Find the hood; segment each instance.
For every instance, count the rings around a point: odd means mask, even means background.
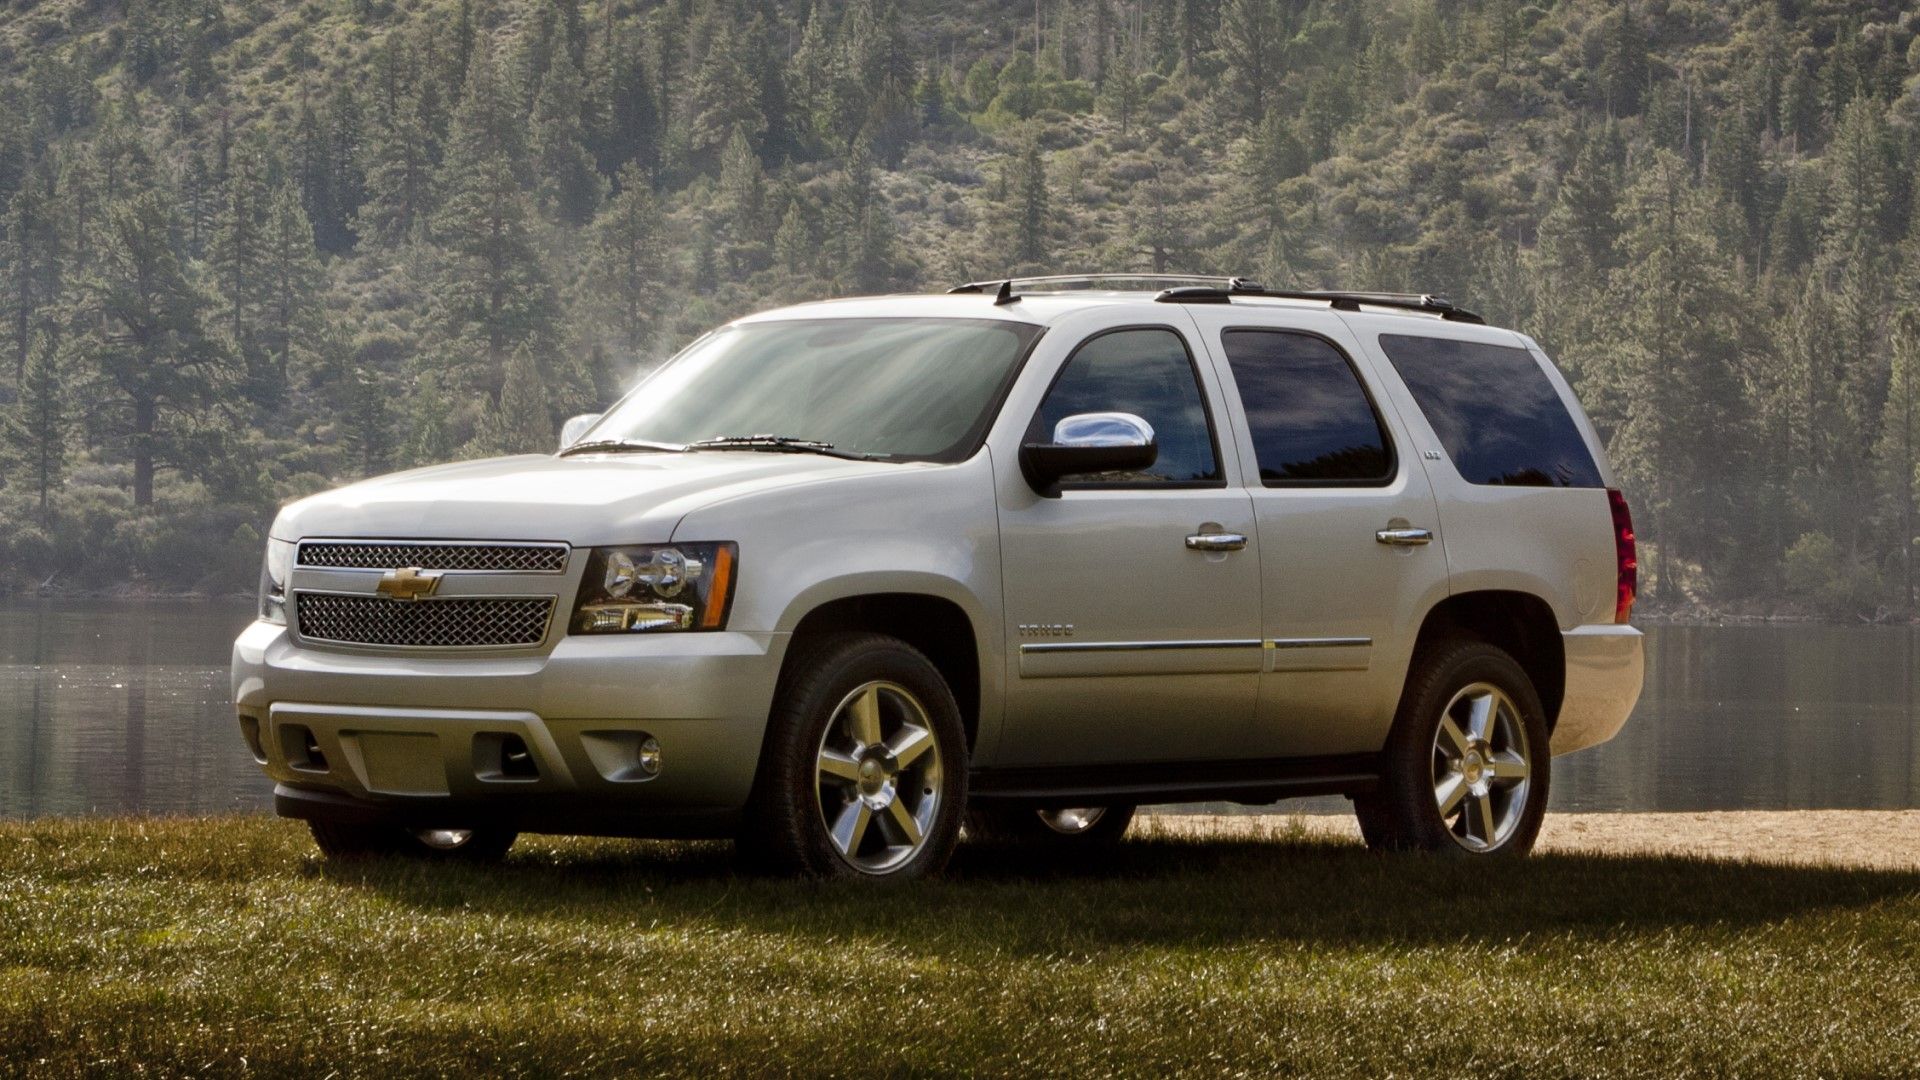
[[[928,467],[923,465],[852,461],[810,454],[704,451],[684,453],[585,454],[567,457],[531,455],[440,465],[372,479],[297,501],[281,511],[271,535],[288,540],[322,536],[427,539],[561,540],[579,546],[667,541],[686,512],[716,501],[795,484]]]

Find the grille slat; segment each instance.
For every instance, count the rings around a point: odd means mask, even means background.
[[[570,549],[566,544],[420,543],[310,541],[299,544],[298,562],[300,566],[335,569],[394,569],[408,567],[446,571],[486,571],[516,573],[559,573],[565,570]]]
[[[296,591],[295,598],[299,634],[302,638],[360,645],[443,648],[533,646],[545,640],[556,597],[458,598],[434,598],[411,601],[392,600],[381,597]]]

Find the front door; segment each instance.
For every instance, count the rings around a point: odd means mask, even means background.
[[[1259,553],[1250,497],[1225,459],[1232,441],[1219,428],[1224,404],[1212,380],[1202,380],[1189,325],[1125,326],[1079,333],[1027,429],[1025,442],[1048,442],[1061,418],[1085,413],[1124,412],[1146,419],[1160,449],[1155,465],[1135,473],[1069,477],[1057,497],[1040,497],[1027,486],[1015,461],[997,460],[1008,650],[1007,717],[997,765],[1028,765],[1210,760],[1244,756],[1261,666]]]
[[[1261,549],[1265,665],[1253,742],[1260,756],[1297,757],[1371,752],[1383,744],[1398,700],[1422,614],[1446,594],[1448,577],[1437,509],[1418,450],[1403,436],[1364,354],[1342,320],[1331,312],[1287,311],[1284,322],[1223,306],[1194,311],[1235,408]]]

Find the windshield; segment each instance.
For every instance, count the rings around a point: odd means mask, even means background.
[[[592,429],[585,442],[624,440],[685,445],[711,439],[768,436],[826,444],[845,453],[909,460],[959,461],[974,452],[991,418],[988,414],[1042,327],[1011,321],[931,318],[881,318],[767,322],[727,327],[695,343],[645,380]]]

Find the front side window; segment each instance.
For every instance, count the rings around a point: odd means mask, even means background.
[[[1049,442],[1060,419],[1079,414],[1105,412],[1131,413],[1144,419],[1153,428],[1158,446],[1157,462],[1147,469],[1134,473],[1065,477],[1064,483],[1192,484],[1221,479],[1210,422],[1190,355],[1182,338],[1170,329],[1146,328],[1115,331],[1098,335],[1079,346],[1060,372],[1027,433],[1028,442]]]
[[[1221,339],[1247,415],[1262,481],[1268,486],[1379,485],[1392,479],[1394,464],[1386,434],[1368,396],[1346,356],[1324,339],[1300,333],[1263,330],[1228,330]]]
[[[752,323],[727,327],[696,343],[642,383],[591,430],[591,440],[632,440],[679,445],[720,437],[770,435],[831,444],[837,451],[897,460],[957,461],[971,455],[983,437],[995,406],[1041,327],[1012,321],[932,318],[845,318]]]
[[[1381,335],[1380,342],[1461,475],[1471,483],[1487,485],[1575,487],[1602,487],[1603,483],[1593,457],[1565,404],[1531,352],[1523,348],[1409,335]]]

